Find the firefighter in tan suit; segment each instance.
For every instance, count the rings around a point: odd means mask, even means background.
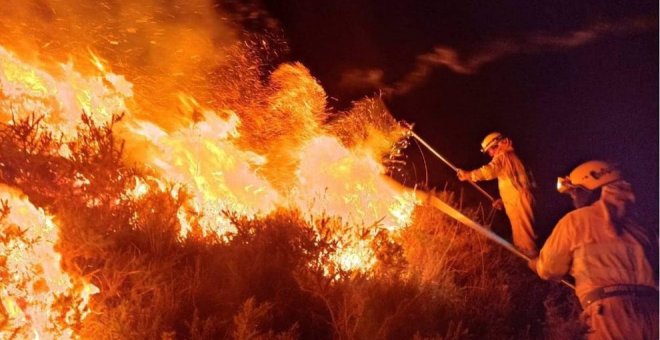
[[[527,255],[534,258],[539,254],[535,241],[537,237],[533,228],[534,220],[533,208],[534,200],[531,190],[533,185],[522,162],[514,152],[512,141],[498,132],[487,134],[481,144],[481,151],[488,154],[492,159],[489,163],[475,170],[469,171],[459,170],[457,174],[461,181],[469,180],[474,182],[488,180],[497,178],[499,191],[505,211],[510,221],[514,245]]]
[[[630,211],[635,200],[635,196],[629,183],[623,180],[619,171],[613,166],[603,161],[589,161],[575,168],[567,178],[559,178],[558,187],[560,192],[570,194],[577,209],[569,213],[560,220],[543,247],[538,258],[531,261],[530,266],[542,279],[558,279],[568,273],[576,279],[576,293],[584,310],[583,318],[589,329],[587,339],[658,339],[658,300],[657,279],[654,271],[658,266],[658,239],[637,223]]]

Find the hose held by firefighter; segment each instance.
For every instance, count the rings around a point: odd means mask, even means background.
[[[499,192],[504,209],[511,225],[514,245],[531,258],[539,255],[536,243],[537,236],[533,228],[534,222],[534,198],[532,192],[533,183],[522,162],[515,153],[511,140],[498,132],[494,132],[487,135],[481,143],[481,152],[491,157],[491,162],[475,170],[467,171],[459,169],[457,173],[458,177],[461,181],[470,181],[474,182],[497,179]]]
[[[529,262],[530,267],[543,279],[557,279],[569,274],[575,278],[577,296],[584,310],[582,317],[589,329],[587,339],[658,339],[658,284],[657,277],[658,243],[657,236],[639,224],[631,211],[635,202],[635,195],[629,183],[624,180],[620,172],[614,165],[601,161],[589,161],[575,168],[569,176],[558,180],[558,190],[571,196],[576,209],[565,215],[557,224],[541,250],[538,258]]]

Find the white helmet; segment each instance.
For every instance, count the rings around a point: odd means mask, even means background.
[[[622,179],[621,173],[615,165],[603,161],[593,160],[584,163],[578,166],[566,177],[562,178],[558,178],[557,188],[560,193],[565,193],[576,188],[580,188],[591,191],[618,180]]]
[[[480,150],[482,153],[486,153],[489,149],[497,145],[497,143],[501,140],[505,138],[500,132],[492,132],[485,137],[481,143],[481,150]]]

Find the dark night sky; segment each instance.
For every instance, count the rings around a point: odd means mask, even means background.
[[[459,167],[472,168],[489,161],[479,153],[479,143],[485,134],[493,130],[502,131],[513,139],[518,153],[537,178],[540,224],[545,228],[551,227],[569,206],[568,200],[555,192],[556,177],[565,174],[582,161],[597,158],[619,162],[638,192],[640,204],[646,221],[658,227],[658,1],[526,1],[345,1],[315,1],[269,0],[264,2],[268,11],[279,20],[291,50],[291,58],[302,62],[323,85],[335,107],[342,108],[360,97],[373,94],[374,88],[358,90],[345,88],[340,81],[343,74],[352,69],[382,69],[382,84],[394,84],[414,69],[419,55],[431,52],[434,46],[442,45],[455,51],[465,59],[489,48],[496,41],[518,42],[539,35],[559,37],[603,23],[613,29],[597,31],[597,38],[580,44],[539,49],[524,48],[484,64],[473,74],[457,73],[446,67],[434,67],[425,82],[406,93],[389,96],[386,101],[395,118],[417,124],[414,130]],[[459,184],[450,169],[427,153],[431,185],[464,191],[467,196],[478,197],[470,187]],[[414,147],[409,152],[409,162],[416,167],[417,177],[423,177],[423,163]],[[651,27],[629,31],[614,28],[641,18]],[[485,187],[496,194],[495,183]]]

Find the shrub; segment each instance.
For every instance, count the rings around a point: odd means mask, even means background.
[[[65,270],[86,278],[101,290],[90,301],[91,313],[80,323],[79,332],[83,338],[116,339],[291,339],[295,338],[334,339],[453,339],[474,338],[507,339],[568,338],[577,337],[582,329],[576,321],[579,308],[571,292],[556,284],[543,282],[527,269],[525,263],[479,235],[430,207],[419,207],[410,226],[398,233],[379,232],[371,245],[379,261],[370,273],[348,272],[332,265],[332,257],[337,251],[337,241],[330,236],[343,225],[338,221],[324,216],[309,222],[296,211],[279,210],[256,220],[224,212],[236,229],[235,233],[222,237],[192,233],[187,239],[180,239],[177,212],[186,200],[185,190],[172,196],[171,189],[151,191],[138,199],[127,198],[124,194],[137,180],[147,178],[147,171],[124,165],[122,158],[122,143],[112,138],[112,126],[97,127],[88,119],[84,119],[77,140],[67,144],[72,157],[63,158],[57,152],[64,143],[39,129],[39,119],[33,116],[26,120],[0,126],[0,182],[20,188],[35,203],[54,215],[60,228],[59,248]],[[454,205],[458,204],[451,193],[441,192],[438,197]]]

